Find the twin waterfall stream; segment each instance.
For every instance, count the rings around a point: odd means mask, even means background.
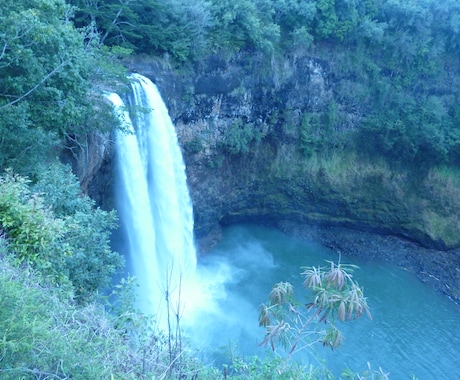
[[[193,288],[189,283],[194,275],[196,267],[196,255],[193,237],[193,211],[186,181],[185,168],[174,127],[161,97],[155,85],[149,79],[135,73],[131,77],[132,92],[128,98],[129,106],[135,109],[136,117],[131,117],[119,95],[112,93],[107,96],[114,105],[125,131],[117,131],[117,145],[119,180],[117,187],[117,204],[122,226],[128,241],[128,262],[131,273],[137,279],[140,289],[138,306],[144,313],[156,316],[158,327],[165,327],[167,323],[165,313],[169,307],[181,308],[182,300],[188,298],[187,292]]]
[[[118,180],[116,192],[117,206],[121,224],[122,252],[127,260],[127,272],[136,278],[139,286],[137,308],[155,318],[157,328],[164,331],[175,326],[178,317],[196,352],[214,362],[227,363],[234,343],[239,354],[263,357],[266,353],[259,345],[264,333],[257,323],[258,307],[266,298],[274,283],[289,280],[301,293],[300,266],[322,265],[326,260],[335,261],[337,254],[314,242],[302,242],[288,237],[277,231],[259,226],[234,226],[224,229],[223,239],[212,252],[197,263],[193,234],[193,211],[186,181],[185,168],[174,127],[161,97],[153,83],[142,75],[132,74],[131,79],[131,93],[123,101],[117,93],[108,95],[126,131],[117,131]],[[340,326],[346,338],[344,347],[333,351],[313,347],[302,360],[317,366],[326,365],[337,377],[345,367],[362,372],[370,362],[377,369],[379,365],[395,379],[409,379],[413,373],[418,379],[459,379],[458,352],[460,345],[460,315],[458,306],[418,280],[414,274],[385,263],[368,262],[363,259],[341,257],[362,268],[353,275],[364,288],[373,317],[372,321],[362,318]]]

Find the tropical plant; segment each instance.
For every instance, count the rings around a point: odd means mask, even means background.
[[[335,324],[335,320],[344,321],[359,318],[364,312],[371,318],[370,312],[362,289],[353,279],[352,272],[357,266],[331,262],[329,267],[306,267],[302,273],[304,287],[310,291],[308,295],[311,301],[306,304],[298,301],[294,296],[294,288],[289,282],[282,282],[275,284],[269,295],[269,303],[261,305],[261,311],[259,317],[259,325],[265,327],[266,331],[265,339],[260,344],[265,346],[270,345],[274,351],[276,345],[280,344],[287,349],[289,356],[318,342],[329,348],[334,349],[340,346],[343,338],[341,333]],[[326,324],[326,329],[318,329],[322,322]]]
[[[94,88],[103,79],[108,84],[115,77],[120,78],[125,74],[118,64],[113,64],[114,53],[101,48],[98,36],[89,28],[77,30],[72,23],[73,9],[66,5],[64,0],[34,0],[14,1],[8,0],[0,2],[0,169],[11,167],[18,173],[28,175],[34,172],[34,163],[52,158],[55,154],[52,150],[60,140],[71,132],[110,129],[116,124],[110,116],[110,108]]]
[[[37,182],[33,186],[29,179],[8,172],[0,178],[0,229],[7,239],[10,251],[14,253],[18,263],[27,263],[42,273],[43,277],[54,283],[71,288],[79,298],[84,299],[94,296],[96,291],[108,286],[114,273],[121,268],[122,262],[121,256],[110,249],[110,231],[115,227],[116,217],[114,212],[107,212],[95,207],[94,202],[81,194],[77,178],[62,164],[54,164],[37,172]]]

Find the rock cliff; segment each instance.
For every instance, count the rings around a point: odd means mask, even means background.
[[[414,182],[409,173],[393,172],[382,163],[365,163],[354,157],[344,157],[332,152],[330,157],[319,159],[314,151],[305,154],[305,144],[314,143],[307,139],[302,146],[302,128],[306,115],[320,115],[323,124],[327,124],[331,104],[342,121],[333,128],[345,131],[353,130],[365,111],[355,104],[341,103],[334,98],[334,83],[326,61],[303,55],[267,60],[259,56],[240,55],[228,59],[212,56],[203,61],[199,67],[171,70],[168,65],[145,57],[137,57],[126,64],[129,68],[151,78],[158,86],[173,119],[183,151],[195,215],[195,233],[200,253],[206,252],[219,240],[221,226],[237,222],[255,222],[273,225],[293,234],[303,230],[302,236],[315,236],[332,248],[353,254],[378,256],[412,268],[422,278],[454,298],[459,299],[460,274],[456,268],[460,256],[457,250],[445,250],[458,247],[456,201],[445,202],[445,198],[433,189],[433,181]],[[393,241],[394,236],[408,242],[403,251],[399,245],[384,245],[382,240]],[[386,250],[372,248],[372,240],[381,241]],[[102,199],[95,182],[87,188]],[[431,250],[437,254],[416,254],[421,245],[425,253]],[[100,169],[110,173],[110,161]],[[444,232],[451,228],[452,239]],[[443,225],[443,234],[439,234],[439,225]],[[392,255],[390,246],[398,250]],[[340,241],[333,236],[341,236]]]

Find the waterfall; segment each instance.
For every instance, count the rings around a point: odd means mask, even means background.
[[[148,79],[135,73],[130,78],[132,92],[128,97],[128,103],[135,111],[131,117],[119,95],[112,93],[107,96],[113,104],[126,131],[117,131],[116,140],[119,176],[116,193],[118,209],[122,227],[126,236],[129,268],[139,283],[139,307],[144,312],[155,316],[160,327],[166,324],[164,313],[167,294],[170,305],[175,307],[187,297],[187,276],[194,274],[196,266],[196,255],[193,238],[193,211],[186,180],[185,167],[173,124],[169,116],[168,111],[155,85]]]

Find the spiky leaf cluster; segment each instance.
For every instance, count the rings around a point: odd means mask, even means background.
[[[287,282],[281,282],[274,285],[269,296],[269,305],[262,304],[258,324],[266,329],[266,335],[260,345],[270,345],[274,351],[276,345],[280,344],[289,350],[290,354],[309,346],[317,341],[333,349],[341,345],[344,337],[335,325],[335,320],[344,321],[359,318],[364,312],[372,319],[362,288],[354,281],[352,273],[356,266],[330,262],[328,267],[305,267],[302,273],[304,287],[309,292],[308,296],[311,301],[305,304],[296,300],[293,286]],[[326,324],[326,329],[318,330],[319,322]]]

